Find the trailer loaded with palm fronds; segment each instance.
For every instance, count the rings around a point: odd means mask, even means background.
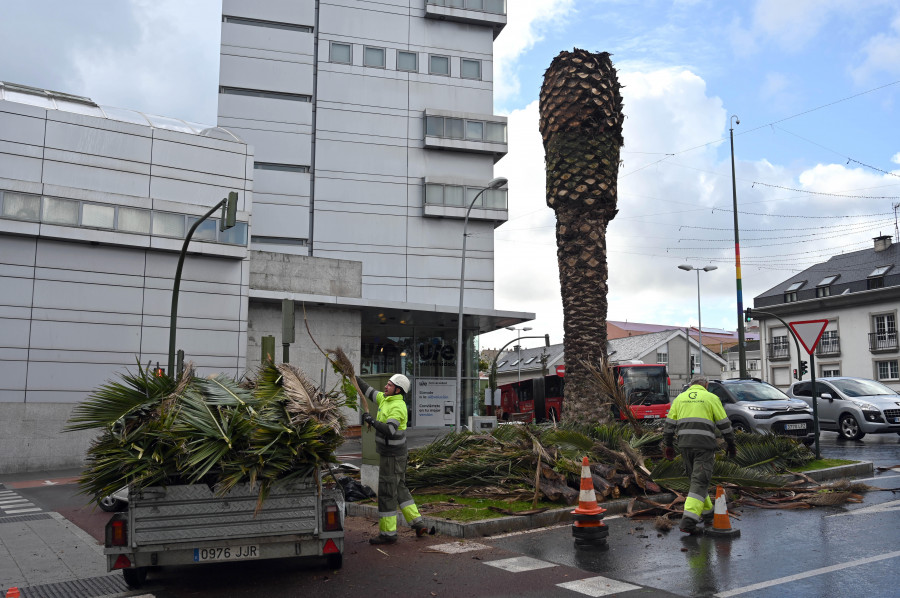
[[[225,376],[197,377],[189,369],[179,378],[152,375],[148,368],[122,375],[120,381],[107,383],[74,409],[68,428],[72,430],[97,429],[101,433],[88,450],[88,463],[79,480],[81,492],[97,500],[127,485],[130,505],[126,513],[116,513],[107,526],[105,551],[109,570],[122,569],[129,586],[141,586],[150,566],[301,556],[326,556],[331,567],[338,568],[342,562],[344,502],[340,490],[323,488],[319,472],[332,462],[346,423],[339,409],[346,404],[342,394],[320,392],[297,367],[267,363],[252,382],[241,384]]]

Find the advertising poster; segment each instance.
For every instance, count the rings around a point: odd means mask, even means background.
[[[453,425],[458,421],[455,407],[456,399],[456,385],[455,380],[446,378],[417,378],[415,384],[416,391],[415,398],[415,427],[440,427]]]

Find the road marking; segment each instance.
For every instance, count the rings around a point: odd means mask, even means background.
[[[17,503],[29,502],[28,500],[23,498],[17,498],[13,499],[13,498],[0,500],[0,507],[7,505],[11,505]]]
[[[719,598],[725,598],[767,588],[774,586],[799,580],[848,568],[867,564],[893,558],[900,557],[900,551],[892,552],[822,568],[816,569],[795,575],[774,579],[767,582],[763,582],[715,594]]]
[[[825,518],[841,516],[867,514],[900,510],[900,500],[895,500],[852,510],[847,512],[828,515]]]
[[[452,542],[450,543],[434,545],[428,547],[429,550],[435,550],[449,554],[456,554],[485,549],[489,549],[491,547],[474,542]]]
[[[557,584],[558,587],[570,590],[593,597],[600,597],[614,595],[618,593],[641,589],[641,587],[600,576]]]
[[[872,481],[876,481],[880,480],[891,479],[900,477],[900,475],[890,475],[886,476],[881,476],[863,479],[857,479],[853,481],[863,482]]]
[[[530,571],[558,566],[556,564],[525,556],[511,558],[492,561],[485,561],[485,564],[494,567],[515,573]]]
[[[10,515],[41,511],[41,509],[36,507],[34,508],[27,508],[23,509],[9,510],[5,511],[5,515]]]

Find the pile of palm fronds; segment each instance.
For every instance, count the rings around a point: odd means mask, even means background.
[[[593,484],[598,500],[658,492],[664,487],[684,492],[689,484],[680,461],[668,462],[660,459],[659,444],[663,435],[657,427],[637,425],[638,429],[617,424],[593,426],[567,423],[556,425],[505,425],[485,435],[466,432],[451,433],[422,448],[410,452],[407,485],[417,493],[489,494],[494,497],[521,496],[524,491],[533,493],[535,500],[541,495],[547,500],[572,504],[577,501],[580,487],[582,457],[588,456]],[[760,442],[756,436],[740,435],[738,440],[739,452],[737,462],[722,458],[716,462],[714,480],[727,480],[754,487],[778,486],[782,483],[773,475],[776,467],[801,459],[805,447],[789,440],[784,442],[774,437],[765,437],[769,442]],[[658,462],[652,471],[645,465],[645,459],[652,458]]]
[[[80,491],[97,500],[128,484],[133,489],[149,486],[206,483],[222,494],[244,481],[259,486],[261,504],[274,483],[309,474],[323,464],[334,460],[333,452],[342,443],[342,431],[346,424],[339,409],[346,403],[337,392],[321,393],[300,370],[286,364],[265,364],[252,382],[241,384],[225,376],[195,377],[190,368],[177,380],[167,375],[155,375],[138,364],[138,372],[121,374],[121,381],[110,381],[74,409],[67,430],[101,429],[101,433],[88,450],[88,466],[79,479]]]

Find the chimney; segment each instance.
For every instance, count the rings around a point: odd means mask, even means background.
[[[874,249],[877,253],[885,250],[889,248],[892,244],[892,236],[888,235],[884,236],[874,237]]]

